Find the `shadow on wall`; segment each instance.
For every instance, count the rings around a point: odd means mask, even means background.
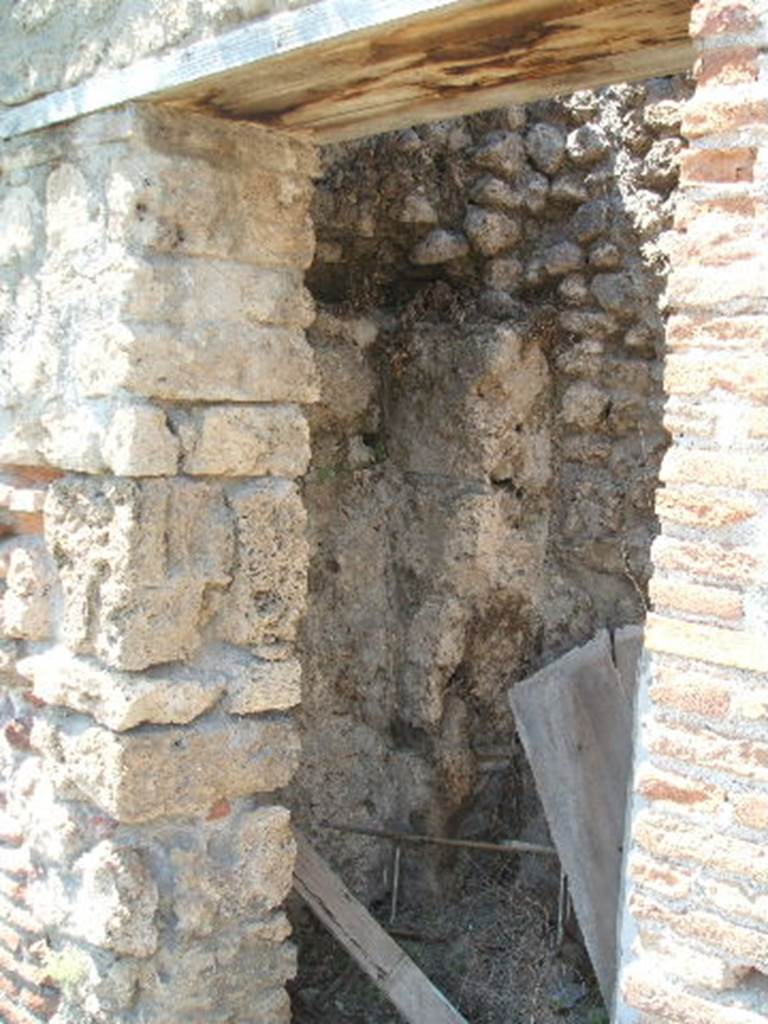
[[[320,312],[310,334],[322,381],[322,402],[312,410],[313,464],[305,483],[312,547],[309,607],[303,627],[304,757],[291,797],[296,817],[359,896],[375,903],[390,887],[381,869],[390,852],[375,840],[331,834],[316,827],[330,821],[463,836],[544,839],[547,831],[504,697],[505,688],[604,627],[642,621],[655,525],[652,500],[667,438],[662,426],[660,297],[665,276],[664,234],[671,225],[680,144],[680,105],[690,89],[684,79],[662,79],[441,123],[329,149],[314,205],[319,250],[308,280]],[[476,883],[464,860],[424,851],[404,861],[402,889],[412,907],[461,902]],[[550,911],[558,871],[515,860],[503,866],[503,888]],[[480,994],[466,1008],[472,1021],[508,1021],[509,1006],[486,1007]],[[529,1003],[537,1021],[548,1021],[546,1006]],[[481,876],[495,878],[502,869],[484,864]]]

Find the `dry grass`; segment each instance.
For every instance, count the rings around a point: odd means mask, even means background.
[[[421,905],[403,908],[395,927],[427,937],[428,941],[401,940],[405,949],[472,1024],[603,1024],[607,1019],[582,947],[574,937],[567,938],[561,951],[555,948],[555,900],[538,894],[514,881],[515,862],[488,855],[459,855],[453,867],[453,894],[422,900]],[[300,925],[302,954],[300,976],[294,989],[297,1024],[399,1024],[399,1017],[328,935],[305,919]]]

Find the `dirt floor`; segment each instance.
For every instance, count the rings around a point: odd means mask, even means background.
[[[461,852],[455,859],[450,874],[454,881],[451,892],[434,893],[413,907],[403,898],[392,925],[389,921],[391,906],[390,899],[370,909],[471,1024],[608,1024],[609,1019],[573,921],[567,923],[563,940],[558,946],[556,888],[522,882],[518,858]],[[310,920],[309,910],[296,903],[292,911],[302,942],[299,975],[293,986],[294,1019],[299,1024],[400,1024],[401,1018],[322,927]],[[423,851],[412,849],[402,855],[407,858],[420,858]]]

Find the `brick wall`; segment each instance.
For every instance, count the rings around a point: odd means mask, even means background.
[[[618,1022],[653,1021],[681,1024],[757,1024],[768,1019],[768,454],[765,441],[768,392],[768,225],[766,199],[768,147],[768,91],[766,87],[768,5],[760,0],[701,0],[692,11],[692,33],[698,47],[697,87],[682,124],[690,146],[683,160],[672,270],[669,283],[666,369],[667,423],[674,440],[661,469],[664,486],[656,502],[663,530],[654,546],[653,611],[648,620],[649,681],[641,705],[635,783],[636,796],[627,869],[627,905]]]
[[[314,162],[312,150],[266,130],[128,107],[8,145],[3,154],[0,273],[0,431],[3,591],[1,600],[2,738],[0,745],[0,1020],[25,1024],[55,1016],[56,1024],[151,1022],[284,1024],[291,1016],[283,982],[293,974],[295,956],[281,904],[291,885],[294,848],[287,812],[270,794],[288,782],[298,762],[298,741],[291,711],[300,698],[300,670],[292,648],[306,586],[305,514],[296,483],[309,458],[308,431],[299,405],[314,398],[313,361],[303,331],[313,312],[301,278],[315,246],[307,213]]]

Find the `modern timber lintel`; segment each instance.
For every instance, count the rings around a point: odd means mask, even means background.
[[[128,101],[148,100],[192,108],[233,119],[253,120],[324,143],[366,135],[431,120],[605,84],[679,72],[693,65],[688,30],[690,0],[322,0],[312,5],[266,18],[162,56],[147,58],[122,69],[101,73],[75,86],[0,112],[0,137],[9,138]]]

